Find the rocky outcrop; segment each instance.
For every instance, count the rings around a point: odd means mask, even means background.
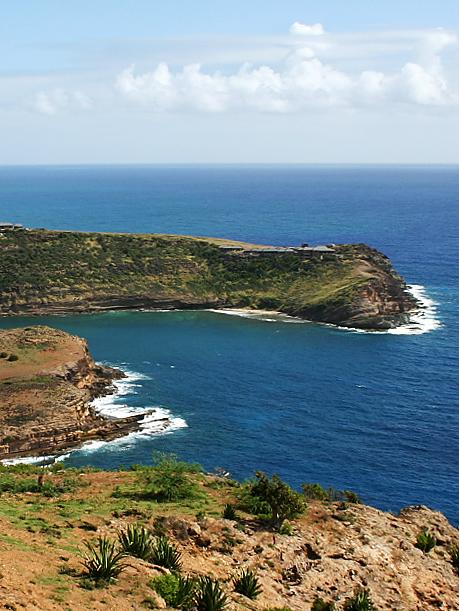
[[[34,455],[54,455],[93,439],[112,439],[126,434],[139,428],[144,413],[127,418],[109,419],[97,413],[91,403],[94,398],[114,392],[113,381],[124,377],[122,371],[96,364],[89,352],[86,341],[58,330],[45,327],[31,327],[0,332],[0,353],[4,355],[0,360],[0,459]],[[9,361],[11,354],[16,358]]]

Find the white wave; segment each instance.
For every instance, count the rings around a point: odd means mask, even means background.
[[[94,452],[108,445],[118,448],[132,446],[137,439],[148,438],[152,436],[169,434],[179,429],[188,427],[187,422],[182,418],[175,416],[166,408],[157,406],[147,407],[133,407],[119,400],[139,393],[136,389],[142,386],[138,381],[151,379],[147,376],[130,370],[124,370],[126,377],[113,382],[115,393],[96,398],[90,403],[97,413],[108,418],[116,419],[145,414],[139,422],[139,429],[124,436],[110,440],[94,440],[86,442],[81,446],[61,455],[35,456],[1,460],[1,463],[6,465],[23,464],[47,465],[67,459],[74,452]],[[116,367],[116,363],[109,365]]]
[[[338,330],[353,333],[360,333],[404,335],[414,335],[426,333],[436,330],[442,326],[441,322],[437,316],[437,303],[427,295],[425,287],[421,285],[409,285],[407,288],[408,292],[416,299],[419,305],[417,309],[410,313],[408,322],[392,329],[382,330],[371,330],[341,326],[328,323],[313,323],[329,327]],[[229,315],[269,322],[302,323],[310,324],[314,321],[303,319],[274,311],[239,309],[210,309],[206,311],[227,315]]]
[[[387,333],[395,335],[415,335],[427,333],[436,330],[442,326],[441,322],[437,316],[437,303],[427,295],[425,287],[421,285],[413,285],[406,287],[412,296],[418,301],[419,307],[411,313],[409,322],[396,328],[387,330]]]

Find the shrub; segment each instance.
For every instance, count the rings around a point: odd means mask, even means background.
[[[175,574],[164,574],[152,580],[151,585],[156,592],[162,597],[168,606],[181,611],[187,611],[193,608],[194,602],[194,595],[196,587],[196,582],[190,578]]]
[[[418,534],[415,546],[421,550],[425,553],[429,552],[435,547],[437,542],[435,537],[426,529],[424,529]]]
[[[293,490],[289,485],[282,481],[279,476],[275,475],[270,478],[263,472],[256,472],[257,481],[252,484],[252,493],[267,503],[270,509],[270,519],[274,528],[280,530],[285,520],[294,518],[303,512],[305,508],[304,500],[302,499],[300,494]]]
[[[194,599],[194,603],[197,611],[222,611],[227,608],[228,600],[218,581],[207,576],[201,578],[198,582]]]
[[[201,468],[197,465],[193,465],[179,460],[174,454],[161,454],[156,457],[155,466],[151,468],[140,470],[140,476],[145,484],[145,496],[161,502],[171,502],[194,498],[198,495],[198,490],[196,485],[190,477],[190,474],[200,472]]]
[[[459,546],[454,546],[450,548],[450,558],[453,565],[457,572],[459,573]]]
[[[293,526],[288,522],[284,521],[284,522],[280,528],[279,529],[279,534],[289,536],[293,534]]]
[[[133,524],[128,526],[126,530],[119,533],[119,541],[124,552],[132,556],[146,560],[150,559],[152,551],[152,535],[145,527]]]
[[[15,354],[11,354],[7,357],[7,361],[12,362],[16,361],[20,358]]]
[[[262,592],[262,588],[256,575],[253,571],[243,569],[241,573],[233,581],[234,587],[234,591],[245,596],[251,600],[255,600]]]
[[[0,352],[0,358],[3,359],[7,358],[8,357],[8,353],[6,352]]]
[[[345,602],[343,609],[343,611],[376,611],[376,608],[372,602],[370,594],[368,590],[363,589],[358,592],[355,596]]]
[[[335,610],[335,606],[333,602],[327,602],[322,599],[323,598],[317,597],[316,597],[311,608],[311,611],[333,611]]]
[[[222,516],[225,519],[232,520],[236,520],[237,518],[236,511],[233,505],[231,504],[226,504],[223,511]]]
[[[86,569],[88,577],[97,583],[109,583],[118,576],[125,567],[122,561],[125,556],[125,552],[121,550],[117,549],[116,543],[105,537],[99,537],[96,544],[86,543],[87,550],[83,557],[83,564]]]
[[[170,543],[167,537],[162,536],[157,539],[156,543],[152,546],[150,559],[152,563],[169,569],[178,573],[181,569],[181,554],[174,545]]]
[[[329,494],[325,488],[321,485],[317,483],[304,483],[302,485],[303,493],[308,500],[315,500],[326,501],[330,500]]]

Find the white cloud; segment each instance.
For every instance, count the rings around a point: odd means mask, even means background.
[[[321,53],[329,56],[329,49],[337,41],[321,45],[295,43],[280,64],[255,66],[245,63],[238,69],[229,73],[218,71],[205,71],[198,62],[173,70],[165,63],[161,63],[151,72],[136,72],[133,65],[117,75],[116,87],[125,97],[155,111],[181,111],[186,110],[216,113],[237,110],[251,110],[282,113],[295,112],[311,108],[346,107],[406,106],[435,107],[459,104],[459,96],[445,75],[441,55],[447,47],[457,44],[457,37],[441,29],[424,32],[417,42],[417,61],[404,61],[396,71],[384,71],[376,69],[354,70],[341,67],[320,58]],[[293,34],[323,34],[323,27],[319,24],[312,26],[296,23],[290,28]]]
[[[61,88],[56,88],[51,90],[41,91],[36,94],[33,106],[35,110],[43,114],[50,115],[54,115],[62,111],[87,110],[91,108],[92,102],[88,96],[80,91],[68,91]]]
[[[325,32],[324,28],[322,24],[318,23],[311,25],[304,24],[300,22],[294,22],[290,28],[290,33],[294,35],[305,36],[322,36]]]

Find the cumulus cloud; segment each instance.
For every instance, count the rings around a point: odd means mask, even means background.
[[[325,32],[324,28],[322,24],[318,23],[312,25],[304,24],[300,22],[294,22],[290,28],[290,32],[292,35],[305,36],[322,36]]]
[[[40,113],[48,115],[55,115],[61,111],[88,110],[92,105],[91,99],[85,94],[80,91],[68,91],[60,88],[56,88],[51,90],[38,92],[35,97],[33,108]]]
[[[127,98],[155,111],[173,111],[190,110],[215,113],[234,110],[251,110],[283,113],[300,111],[308,108],[377,106],[382,104],[440,107],[459,103],[459,96],[449,83],[444,73],[441,53],[448,47],[457,44],[456,36],[443,30],[433,30],[425,33],[418,50],[418,60],[403,63],[397,71],[387,72],[371,69],[355,72],[337,66],[320,58],[320,48],[311,44],[295,44],[279,66],[243,64],[238,70],[227,73],[217,71],[207,72],[196,62],[173,71],[166,63],[161,63],[149,72],[137,72],[132,65],[117,76],[116,87]],[[309,26],[296,22],[291,29],[292,34],[317,35],[325,32],[320,24]]]

